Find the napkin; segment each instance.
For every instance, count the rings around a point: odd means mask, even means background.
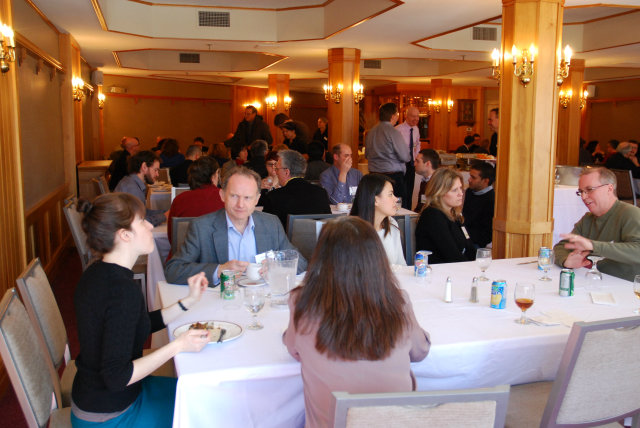
[[[571,315],[563,311],[553,309],[542,312],[538,315],[530,317],[533,321],[543,326],[564,325],[571,328],[574,322],[580,321]]]
[[[615,299],[611,293],[597,292],[592,291],[590,293],[593,304],[610,305],[616,305]]]

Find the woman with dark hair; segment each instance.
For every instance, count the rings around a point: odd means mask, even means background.
[[[137,427],[141,426],[172,427],[176,379],[148,375],[180,352],[198,352],[209,342],[209,333],[205,330],[191,330],[178,337],[172,342],[143,357],[143,346],[151,332],[160,330],[195,304],[209,283],[202,272],[189,278],[188,295],[176,303],[161,310],[147,312],[144,298],[139,285],[133,279],[132,268],[140,255],[149,254],[154,248],[151,224],[144,220],[144,207],[138,199],[126,193],[111,193],[100,196],[92,203],[80,199],[77,210],[85,214],[81,225],[87,236],[87,244],[99,258],[82,274],[74,295],[80,352],[76,360],[77,369],[72,388],[72,410],[71,419],[73,427]]]
[[[381,240],[389,260],[390,264],[407,265],[403,253],[400,232],[397,222],[392,217],[397,211],[397,203],[398,199],[393,193],[393,180],[385,175],[373,173],[364,176],[360,181],[353,202],[350,215],[359,217],[371,224],[377,232]]]
[[[168,138],[161,141],[162,145],[162,151],[160,155],[161,161],[160,168],[170,168],[181,164],[184,162],[185,158],[183,154],[179,153],[179,146],[178,141],[172,138]]]
[[[438,168],[429,181],[425,191],[426,201],[418,222],[415,233],[416,239],[416,250],[428,250],[433,253],[429,257],[429,263],[445,263],[475,260],[476,249],[463,225],[464,219],[461,213],[463,201],[462,178],[456,171],[446,168]]]
[[[224,203],[221,198],[218,186],[219,180],[219,167],[217,162],[213,158],[204,156],[198,159],[189,166],[188,173],[188,177],[189,185],[191,190],[181,193],[173,200],[169,213],[167,226],[169,242],[172,238],[172,217],[196,217],[216,211],[224,207]],[[170,253],[168,259],[173,255]]]
[[[304,284],[291,291],[289,300],[290,316],[289,325],[282,339],[291,355],[301,362],[304,387],[306,427],[333,427],[332,391],[345,391],[351,393],[396,392],[416,390],[415,379],[410,368],[410,362],[423,360],[428,352],[430,343],[428,334],[418,325],[408,294],[400,289],[387,261],[385,252],[377,235],[371,225],[359,218],[346,216],[331,220],[323,227],[304,280]]]
[[[262,180],[261,185],[261,191],[265,193],[276,188],[280,187],[279,185],[278,178],[276,172],[276,168],[277,162],[279,158],[277,151],[269,151],[265,157],[265,165],[267,172],[267,176]]]
[[[297,122],[293,121],[289,121],[280,125],[285,139],[284,143],[289,147],[289,149],[297,151],[303,155],[308,153],[308,142],[309,144],[308,136],[302,131]]]

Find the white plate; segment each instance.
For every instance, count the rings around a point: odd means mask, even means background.
[[[225,329],[226,331],[224,336],[222,342],[226,342],[239,338],[243,333],[243,328],[238,324],[226,321],[212,320],[198,322],[202,323],[208,323],[212,325],[217,328]],[[174,337],[177,337],[186,332],[193,323],[189,323],[176,328],[173,333]],[[212,339],[209,343],[216,343],[218,338]]]
[[[261,286],[266,284],[265,280],[263,279],[253,280],[246,277],[243,277],[237,281],[239,286],[247,287],[256,286]]]

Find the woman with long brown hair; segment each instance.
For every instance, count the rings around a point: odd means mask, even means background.
[[[425,359],[430,345],[428,334],[418,325],[408,295],[400,289],[391,269],[381,242],[372,226],[360,218],[349,216],[331,220],[323,227],[303,284],[292,291],[289,298],[290,322],[283,339],[291,355],[301,362],[304,384],[306,427],[332,426],[333,414],[332,391],[346,391],[352,393],[410,391],[415,389],[415,380],[410,369],[410,362]]]
[[[152,225],[145,220],[145,209],[140,200],[129,194],[116,192],[99,196],[93,203],[83,200],[78,202],[78,210],[84,214],[82,226],[87,236],[87,243],[98,259],[85,270],[77,286],[74,297],[80,352],[76,360],[77,371],[72,388],[72,408],[71,421],[74,428],[96,427],[137,427],[142,426],[171,427],[177,379],[149,375],[179,352],[199,352],[209,341],[209,333],[205,330],[189,330],[170,343],[147,355],[142,355],[143,346],[150,333],[161,329],[196,304],[209,283],[202,272],[188,279],[188,295],[176,303],[160,310],[148,312],[140,287],[133,279],[132,268],[140,255],[150,253],[154,248]]]
[[[432,176],[428,183],[425,191],[426,201],[418,222],[415,233],[416,239],[416,250],[428,250],[432,252],[429,258],[429,263],[445,263],[475,260],[476,249],[463,225],[464,219],[461,213],[463,199],[462,176],[449,168],[439,168]]]

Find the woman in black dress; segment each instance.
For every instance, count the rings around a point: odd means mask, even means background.
[[[475,260],[476,250],[463,225],[463,218],[461,212],[464,192],[462,185],[462,177],[455,171],[445,168],[439,168],[432,176],[428,183],[425,191],[426,201],[425,206],[422,211],[416,229],[416,250],[428,250],[433,253],[429,256],[429,263],[445,263]]]

